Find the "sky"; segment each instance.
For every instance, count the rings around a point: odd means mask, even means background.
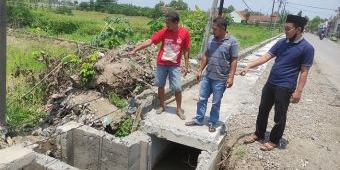
[[[287,0],[286,10],[293,14],[297,14],[301,10],[303,16],[307,16],[312,19],[316,16],[326,19],[332,16],[335,16],[336,14],[335,10],[340,6],[340,0]],[[243,10],[247,8],[246,3],[250,8],[249,10],[265,13],[263,14],[270,14],[272,8],[273,0],[224,0],[224,7],[232,5],[238,10]],[[189,5],[189,8],[194,9],[196,4],[200,9],[207,10],[211,8],[212,2],[214,0],[182,0]],[[118,0],[118,3],[123,3],[132,4],[137,6],[148,7],[154,7],[160,0]],[[280,3],[275,3],[275,10],[276,12]],[[167,3],[171,2],[171,0],[162,0],[163,2]],[[280,0],[276,0],[277,2]]]

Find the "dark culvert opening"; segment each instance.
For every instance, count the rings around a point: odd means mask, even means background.
[[[152,170],[195,170],[197,165],[198,156],[201,154],[201,150],[191,147],[183,145],[176,143],[172,143],[171,149],[157,162],[155,166]]]

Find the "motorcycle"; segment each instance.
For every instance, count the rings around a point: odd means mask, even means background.
[[[321,33],[320,32],[319,37],[321,41],[324,37],[325,39],[325,33]]]

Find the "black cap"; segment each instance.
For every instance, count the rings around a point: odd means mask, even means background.
[[[293,23],[298,27],[304,27],[307,23],[307,19],[304,17],[303,17],[296,15],[287,15],[286,23]]]

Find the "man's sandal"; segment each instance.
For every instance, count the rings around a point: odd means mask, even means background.
[[[215,128],[214,124],[209,124],[208,130],[210,131],[208,132],[215,132],[216,130],[216,126]]]
[[[246,137],[244,141],[244,144],[249,144],[254,142],[260,140],[260,139],[257,135],[253,133],[254,134],[250,134],[252,135]]]
[[[195,121],[197,120],[191,120],[193,121],[186,122],[185,125],[188,126],[202,126],[203,124],[204,123],[199,123]]]
[[[270,151],[277,147],[277,144],[272,143],[274,142],[269,141],[265,143],[260,147],[260,150],[265,151]]]

